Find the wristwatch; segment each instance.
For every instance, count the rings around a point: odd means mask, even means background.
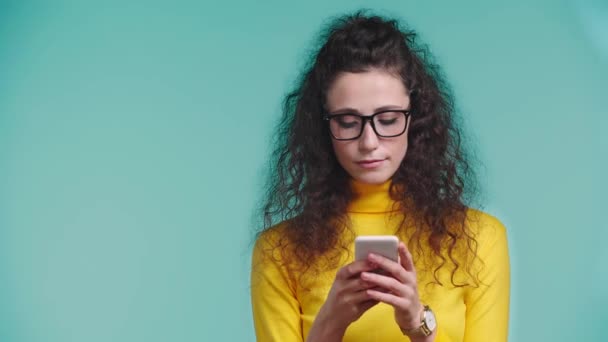
[[[421,315],[421,326],[409,329],[405,329],[401,328],[403,334],[411,337],[414,336],[428,336],[432,334],[436,328],[437,324],[435,316],[429,306],[424,306],[424,309]]]

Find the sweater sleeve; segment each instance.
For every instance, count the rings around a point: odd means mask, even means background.
[[[259,342],[275,341],[286,342],[296,342],[303,341],[302,332],[302,326],[300,314],[300,305],[296,297],[294,287],[290,282],[286,269],[281,264],[277,256],[278,252],[273,249],[273,244],[269,242],[268,233],[260,237],[255,245],[252,256],[251,287],[251,299],[256,337]]]
[[[510,293],[510,268],[506,232],[505,227],[495,218],[483,213],[478,222],[478,255],[483,264],[479,274],[480,286],[470,288],[465,294],[466,314],[464,342],[481,341],[507,341]]]

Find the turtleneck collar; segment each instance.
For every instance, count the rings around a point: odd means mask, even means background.
[[[347,211],[357,213],[383,213],[398,210],[393,207],[395,201],[390,196],[389,191],[391,183],[391,179],[381,184],[371,184],[365,183],[355,180],[351,180],[350,183],[355,193],[355,197],[348,206]]]

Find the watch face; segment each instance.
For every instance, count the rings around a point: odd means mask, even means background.
[[[425,312],[425,321],[427,326],[429,330],[434,331],[436,328],[437,324],[435,316],[433,312],[429,309]]]

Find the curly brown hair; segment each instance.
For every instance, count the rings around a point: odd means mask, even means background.
[[[412,226],[402,221],[400,231],[413,226],[408,243],[415,254],[422,255],[423,245],[430,247],[437,258],[433,268],[436,282],[441,283],[437,277],[437,271],[446,264],[451,264],[452,284],[456,286],[467,285],[455,283],[455,272],[466,262],[457,252],[461,244],[476,257],[477,243],[466,224],[467,203],[474,198],[476,186],[474,173],[464,151],[460,129],[457,124],[453,95],[426,45],[418,43],[416,31],[401,28],[397,21],[359,11],[333,20],[322,32],[320,39],[321,45],[312,55],[294,90],[287,95],[283,104],[283,112],[274,142],[275,146],[263,208],[264,222],[258,236],[285,220],[283,239],[276,247],[285,251],[287,246],[291,246],[288,253],[281,254],[283,261],[302,270],[307,269],[322,257],[335,258],[340,250],[347,250],[347,246],[339,245],[340,227],[348,227],[346,208],[355,196],[349,182],[350,177],[337,161],[333,151],[327,124],[322,120],[328,90],[337,75],[343,72],[364,72],[373,68],[387,71],[399,76],[405,86],[410,92],[412,120],[409,131],[407,155],[392,178],[390,194],[406,217],[415,221]]]

